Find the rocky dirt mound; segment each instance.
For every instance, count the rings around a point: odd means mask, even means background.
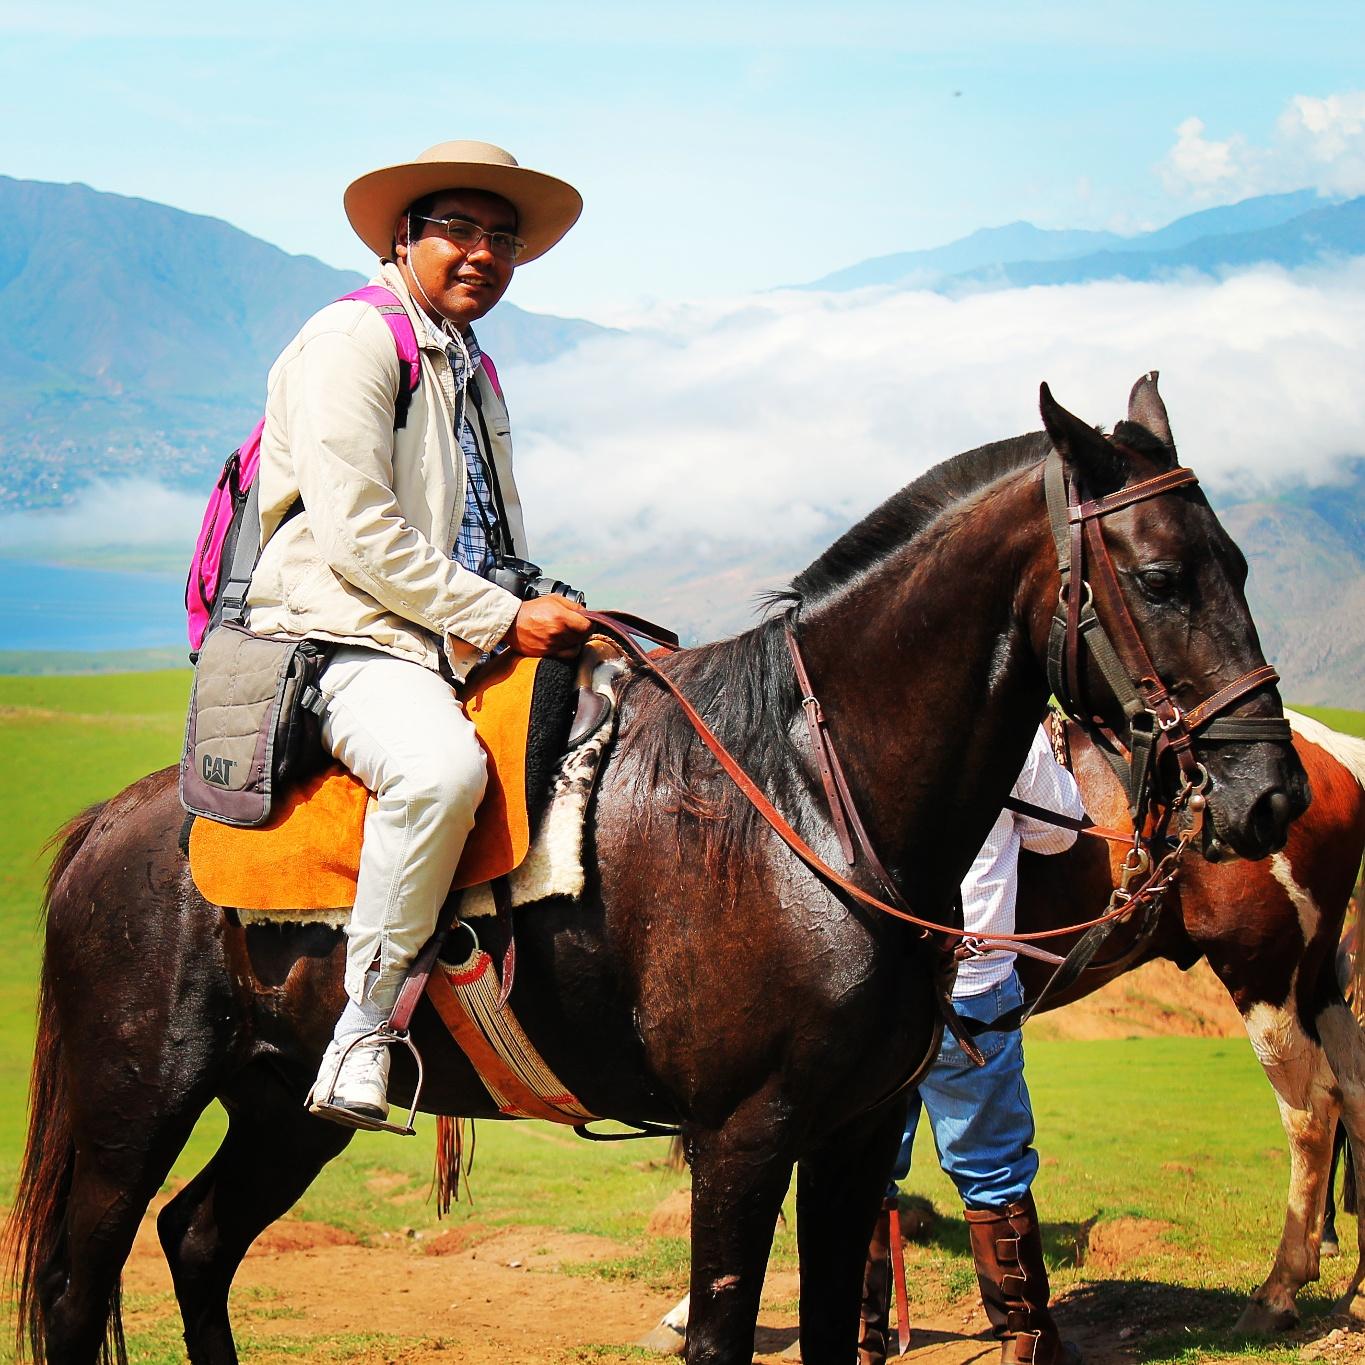
[[[1160,961],[1144,965],[1082,1000],[1032,1019],[1025,1029],[1029,1038],[1075,1040],[1170,1036],[1227,1037],[1245,1036],[1240,1018],[1226,991],[1203,961],[1186,973],[1170,962]]]

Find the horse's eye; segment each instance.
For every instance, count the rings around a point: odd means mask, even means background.
[[[1136,576],[1144,592],[1151,597],[1158,599],[1169,597],[1174,593],[1178,585],[1177,574],[1169,569],[1157,568],[1139,570]]]

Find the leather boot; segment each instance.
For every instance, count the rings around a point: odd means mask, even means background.
[[[1074,1343],[1063,1342],[1048,1308],[1050,1291],[1036,1209],[1031,1193],[1019,1201],[998,1209],[964,1211],[970,1236],[971,1247],[986,1312],[997,1337],[1002,1341],[1001,1365],[1080,1365],[1082,1355]]]
[[[883,1365],[887,1358],[890,1336],[890,1309],[892,1290],[892,1264],[890,1254],[890,1208],[894,1200],[885,1201],[875,1224],[865,1266],[857,1360],[857,1365]]]

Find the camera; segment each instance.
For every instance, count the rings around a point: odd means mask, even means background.
[[[543,575],[540,566],[525,560],[507,556],[501,560],[488,576],[491,582],[523,600],[530,600],[542,596],[559,595],[580,608],[586,605],[586,595],[566,583]]]

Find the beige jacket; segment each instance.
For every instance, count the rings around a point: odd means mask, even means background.
[[[457,397],[446,352],[429,338],[396,266],[386,263],[373,282],[390,288],[412,315],[420,350],[421,378],[402,429],[392,428],[401,368],[391,332],[374,306],[352,299],[333,303],[311,317],[270,370],[259,479],[263,550],[250,584],[248,626],[262,634],[289,634],[377,648],[436,669],[442,641],[455,676],[462,678],[480,655],[502,640],[520,606],[518,598],[458,565],[451,556],[466,505],[466,465],[454,432]],[[521,510],[512,475],[510,430],[505,406],[481,368],[477,376],[515,554],[527,558]],[[285,513],[300,496],[304,509],[285,522]]]

